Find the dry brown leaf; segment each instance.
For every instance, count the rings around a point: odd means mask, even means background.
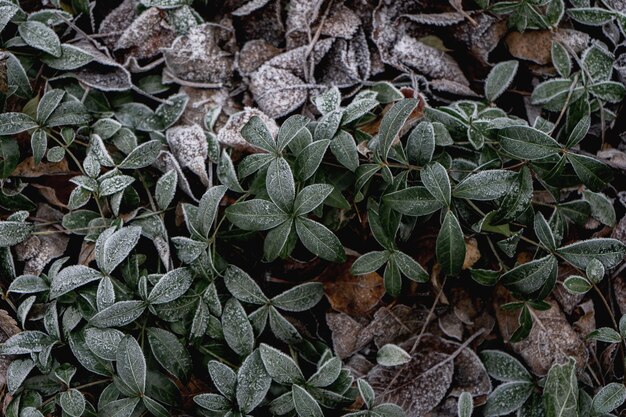
[[[208,187],[209,181],[206,165],[206,161],[208,156],[208,146],[204,131],[197,123],[192,125],[183,125],[170,128],[166,132],[166,137],[170,150],[175,157],[182,168],[187,168],[199,177],[203,184]]]
[[[260,150],[250,145],[240,133],[245,124],[254,116],[258,117],[264,122],[273,137],[278,133],[278,126],[275,121],[259,110],[255,108],[245,107],[243,111],[231,115],[227,122],[219,131],[217,135],[217,139],[220,144],[230,147],[238,151],[243,151],[253,153],[259,152]]]
[[[379,302],[385,293],[383,279],[378,273],[374,272],[368,274],[356,276],[351,274],[350,269],[356,257],[350,255],[344,264],[332,264],[321,274],[320,279],[324,285],[324,292],[333,309],[354,316],[363,316],[373,309]]]
[[[358,336],[363,328],[361,324],[347,314],[341,313],[328,313],[326,316],[326,321],[328,326],[332,333],[333,350],[339,358],[344,359],[350,356],[358,349],[357,342]]]
[[[153,57],[161,53],[161,49],[169,47],[176,36],[174,31],[167,21],[166,13],[155,7],[148,9],[138,16],[133,21],[124,31],[115,44],[114,50],[128,50],[129,55],[137,59],[144,59]]]
[[[462,269],[465,270],[472,268],[475,263],[481,258],[481,254],[478,248],[477,242],[475,238],[470,238],[465,241],[466,251],[464,261]]]
[[[7,311],[0,309],[0,343],[4,342],[12,336],[20,332],[20,329],[17,325],[16,321],[9,315]],[[6,372],[8,367],[12,360],[12,357],[6,357],[0,356],[0,392],[3,392],[6,385]]]
[[[237,58],[237,66],[238,70],[242,75],[247,76],[256,70],[264,63],[281,53],[280,49],[262,39],[255,39],[245,43],[239,52]]]
[[[137,15],[136,12],[137,0],[124,0],[118,7],[114,9],[105,17],[101,23],[98,31],[100,35],[107,35],[102,37],[102,40],[111,48],[113,48],[120,37],[124,32],[133,22]]]
[[[224,83],[232,77],[234,58],[232,51],[227,50],[227,44],[233,32],[222,27],[208,23],[194,27],[186,34],[175,39],[164,51],[165,62],[168,68],[176,77],[186,81],[210,83]]]
[[[510,52],[514,57],[534,62],[541,65],[546,65],[551,63],[551,45],[555,36],[550,30],[536,30],[538,31],[512,32],[505,37],[505,41]],[[571,49],[577,53],[581,51],[587,44],[590,36],[585,33],[569,29],[561,29],[556,37],[557,40],[564,43]]]
[[[539,376],[546,375],[553,363],[566,360],[570,356],[575,359],[578,369],[583,369],[587,362],[588,354],[584,342],[572,327],[555,301],[549,298],[546,300],[552,307],[546,311],[531,310],[535,318],[532,330],[527,338],[521,342],[511,343],[513,350],[522,357],[533,372]],[[498,286],[494,303],[494,307],[501,335],[507,341],[518,326],[518,319],[519,311],[505,311],[500,306],[512,300],[512,296],[504,287]]]
[[[45,162],[36,163],[32,157],[28,157],[21,162],[10,175],[17,177],[21,177],[34,178],[43,176],[60,175],[72,174],[68,166],[67,160],[65,159],[57,163]]]

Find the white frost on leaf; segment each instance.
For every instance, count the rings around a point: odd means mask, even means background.
[[[199,177],[204,185],[209,186],[209,179],[206,167],[206,162],[208,155],[208,146],[204,131],[198,124],[172,127],[166,131],[166,138],[171,151],[182,168],[187,168]]]

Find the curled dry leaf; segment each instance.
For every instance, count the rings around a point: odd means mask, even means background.
[[[16,322],[9,314],[6,310],[0,309],[0,343],[4,342],[12,336],[20,332],[20,328],[18,327]],[[6,385],[6,374],[7,368],[11,362],[11,357],[0,356],[0,392],[3,392],[4,388]]]
[[[545,311],[531,310],[535,318],[530,335],[522,342],[510,343],[513,350],[522,357],[533,373],[539,376],[546,375],[552,364],[564,361],[569,357],[573,357],[576,361],[577,369],[583,369],[587,362],[588,354],[583,339],[572,327],[556,302],[551,299],[545,300],[550,304],[551,308]],[[509,292],[500,285],[496,291],[496,296],[494,300],[494,307],[500,331],[504,339],[508,340],[518,326],[518,319],[519,311],[508,311],[501,309],[502,305],[513,300]]]
[[[465,22],[456,26],[453,30],[453,34],[457,40],[461,41],[467,46],[474,56],[480,60],[485,65],[489,64],[489,53],[494,50],[507,31],[506,22],[503,18],[492,16],[486,13],[481,13],[472,17],[476,22],[475,26],[469,22]]]
[[[28,157],[19,164],[12,173],[12,176],[31,178],[35,178],[44,176],[65,175],[71,174],[66,158],[58,162],[41,162],[37,165],[32,157]]]
[[[199,177],[202,182],[205,186],[209,186],[209,180],[206,165],[206,160],[208,156],[208,146],[204,131],[197,123],[192,125],[183,125],[170,128],[166,132],[166,138],[171,151],[182,168],[187,168]]]
[[[477,242],[475,238],[466,239],[465,245],[466,247],[466,251],[462,269],[464,270],[472,268],[475,263],[481,258],[481,254],[478,248]]]
[[[350,269],[352,264],[356,258],[350,255],[344,264],[335,264],[329,265],[321,275],[320,278],[324,285],[324,292],[334,310],[348,314],[352,316],[363,316],[376,306],[385,293],[383,279],[378,273],[374,272],[368,274],[356,276],[351,274]]]
[[[231,115],[226,124],[218,131],[217,139],[220,144],[233,148],[239,151],[243,151],[255,153],[261,151],[248,143],[241,135],[241,130],[250,119],[254,116],[259,117],[264,123],[274,138],[278,132],[278,126],[274,120],[260,110],[253,108],[245,107],[243,111]]]
[[[23,274],[28,275],[40,275],[43,271],[46,265],[53,259],[63,256],[69,242],[69,237],[56,229],[49,227],[39,229],[52,232],[51,234],[34,235],[17,245],[15,250],[17,258],[20,262],[25,262]],[[64,214],[59,211],[46,204],[40,204],[36,213],[36,217],[39,221],[50,222],[61,222]]]
[[[168,68],[176,77],[186,81],[210,83],[222,83],[228,81],[232,75],[234,59],[233,53],[226,49],[233,32],[221,26],[208,23],[194,27],[186,34],[178,37],[174,41],[164,52],[165,61]]]
[[[175,33],[173,29],[167,21],[165,13],[153,6],[136,17],[133,21],[124,31],[115,44],[114,50],[128,50],[128,54],[136,59],[144,59],[151,58],[159,54],[163,48],[169,47],[172,42],[175,38]]]
[[[102,40],[106,43],[108,47],[113,48],[121,36],[125,31],[133,22],[137,16],[136,12],[137,0],[124,0],[119,6],[114,9],[104,18],[99,27],[98,33],[102,36]]]
[[[511,32],[505,37],[505,41],[510,52],[514,57],[534,62],[541,65],[546,65],[551,63],[551,48],[553,40],[561,42],[577,53],[581,52],[587,44],[590,38],[586,33],[570,29],[561,29],[556,35],[547,30],[527,31],[522,33],[518,32]]]

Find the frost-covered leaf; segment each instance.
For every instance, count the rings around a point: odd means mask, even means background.
[[[428,122],[420,122],[410,133],[407,140],[406,151],[408,159],[412,163],[420,165],[424,165],[432,160],[433,155],[435,148],[435,131],[432,123]]]
[[[182,168],[187,168],[199,177],[203,184],[207,186],[209,185],[206,163],[208,156],[208,143],[204,131],[197,123],[192,125],[181,125],[170,128],[166,132],[167,141],[171,151]]]
[[[267,230],[277,226],[289,219],[288,215],[270,201],[258,199],[254,199],[229,206],[226,210],[227,218],[238,227],[244,230]]]
[[[320,301],[324,294],[323,287],[320,283],[305,283],[288,290],[278,295],[271,299],[270,303],[277,308],[288,311],[296,312],[309,310]]]
[[[337,237],[330,230],[320,223],[303,217],[298,217],[295,222],[297,234],[305,247],[314,254],[326,260],[337,262],[342,262],[345,258],[345,252],[343,246]]]
[[[312,184],[302,189],[295,199],[293,206],[293,212],[297,215],[304,215],[314,210],[326,200],[333,190],[332,186],[328,184]]]
[[[98,271],[83,265],[73,265],[63,269],[55,276],[50,285],[50,297],[55,298],[59,297],[75,289],[94,281],[101,279],[104,276]]]
[[[293,174],[290,166],[284,158],[280,157],[275,159],[270,163],[267,171],[266,186],[267,191],[270,198],[279,208],[286,212],[290,212],[292,208],[295,197],[295,184]]]
[[[54,342],[52,338],[44,332],[34,330],[32,331],[24,331],[12,336],[1,345],[0,346],[0,354],[5,355],[14,355],[35,353],[41,351]]]
[[[296,383],[300,383],[304,381],[304,377],[294,360],[282,352],[266,344],[261,344],[259,348],[260,355],[265,368],[273,380],[281,384],[288,385]]]
[[[141,227],[134,226],[124,227],[117,231],[108,235],[104,241],[97,245],[96,250],[97,253],[96,258],[98,265],[105,274],[109,274],[126,259],[137,244],[142,232]]]
[[[182,381],[186,381],[192,369],[192,362],[191,357],[185,347],[179,340],[177,336],[172,333],[160,328],[149,327],[147,330],[148,339],[152,353],[164,369]]]
[[[626,399],[626,387],[622,384],[613,382],[605,386],[594,396],[592,404],[593,411],[599,415],[609,413],[621,406]]]
[[[35,363],[30,359],[16,359],[11,362],[6,370],[6,382],[9,393],[13,395],[20,388],[30,372],[35,367]]]
[[[241,304],[236,299],[232,298],[225,303],[222,318],[222,326],[225,340],[230,348],[238,354],[242,356],[250,355],[253,350],[255,340],[253,330],[246,313]]]
[[[500,146],[505,152],[519,159],[532,160],[544,158],[558,153],[561,147],[556,141],[546,134],[536,129],[525,126],[511,126],[500,130],[498,134]]]
[[[430,214],[442,208],[443,206],[441,202],[437,199],[424,187],[411,187],[390,193],[383,196],[383,201],[395,210],[403,214],[414,216],[421,216]]]
[[[411,357],[405,350],[398,346],[393,344],[386,344],[379,349],[377,353],[377,364],[384,366],[396,366],[404,364],[410,361]]]
[[[240,409],[244,413],[250,413],[265,397],[271,384],[271,377],[267,374],[258,349],[247,356],[239,370],[237,377],[236,399]]]
[[[311,394],[310,394],[303,388],[298,385],[292,385],[292,394],[295,408],[299,416],[304,417],[323,417],[323,413],[321,407]]]
[[[63,410],[66,414],[72,417],[78,417],[82,416],[85,410],[86,402],[84,395],[76,389],[70,389],[61,393],[59,399],[59,404]]]
[[[489,396],[483,412],[486,417],[505,415],[507,415],[519,409],[530,396],[533,389],[533,384],[525,381],[513,381],[511,382],[506,382],[498,386]]]
[[[472,395],[468,392],[463,392],[459,397],[458,401],[457,412],[458,417],[471,417],[473,412],[473,402]]]
[[[116,366],[118,374],[121,379],[134,394],[141,395],[145,392],[147,371],[145,358],[141,348],[135,339],[131,336],[125,336],[120,342],[117,350],[116,359]]]
[[[160,210],[164,210],[167,208],[174,198],[176,191],[178,180],[178,176],[175,169],[174,171],[173,169],[168,171],[160,177],[156,184],[155,191],[155,199]]]
[[[153,305],[167,303],[175,300],[183,295],[188,290],[192,283],[193,277],[191,271],[186,268],[177,268],[167,273],[160,278],[148,295],[147,302]]]
[[[447,171],[439,162],[434,162],[425,166],[421,172],[421,179],[427,189],[442,205],[449,206],[451,201],[451,186]],[[459,186],[455,190],[455,196],[457,195]]]
[[[532,378],[530,374],[518,360],[512,356],[504,352],[495,350],[484,350],[479,354],[485,366],[487,371],[491,377],[500,381],[505,382],[521,381],[532,382]]]
[[[511,84],[516,74],[519,65],[518,61],[514,60],[512,61],[505,61],[499,63],[493,67],[487,77],[485,84],[485,97],[491,102],[495,101],[498,97],[502,95]]]
[[[576,376],[576,368],[574,359],[570,359],[567,363],[553,365],[548,373],[544,388],[543,397],[548,415],[563,416],[569,416],[574,417],[578,416],[578,382]]]
[[[380,129],[380,154],[383,159],[386,159],[388,155],[393,142],[411,113],[417,106],[419,102],[415,99],[405,99],[398,102],[386,113],[381,122]]]
[[[41,57],[41,61],[54,69],[68,71],[75,70],[88,64],[94,60],[92,55],[77,47],[70,44],[61,44],[61,55],[57,57],[53,55],[46,55]]]
[[[116,360],[117,349],[124,335],[121,331],[114,329],[100,329],[95,327],[86,329],[85,334],[85,341],[87,346],[95,355],[104,360],[112,361]]]
[[[451,211],[447,212],[438,235],[436,243],[436,252],[437,258],[443,269],[447,274],[454,275],[458,274],[461,270],[465,258],[466,248],[463,233],[457,218]]]
[[[30,46],[45,52],[55,57],[60,57],[62,53],[60,40],[54,31],[42,23],[37,21],[26,21],[28,22],[21,23],[18,28],[20,35],[25,42]]]
[[[94,315],[88,322],[93,326],[102,328],[123,326],[132,322],[138,318],[145,311],[146,307],[145,302],[137,300],[129,300],[125,301],[120,301],[101,311]]]
[[[38,127],[37,122],[27,115],[23,113],[14,113],[9,112],[0,114],[0,135],[10,135],[15,134],[31,129]]]
[[[224,274],[224,282],[230,293],[240,301],[252,304],[262,305],[268,302],[269,300],[258,285],[246,272],[234,265],[229,265]]]
[[[557,251],[561,257],[562,257],[574,266],[582,269],[586,268],[589,263],[593,259],[597,259],[603,264],[606,269],[610,269],[616,266],[622,262],[626,253],[626,246],[621,242],[615,239],[605,238],[597,238],[576,242],[566,246],[561,247]]]
[[[118,166],[121,169],[139,169],[151,165],[156,160],[161,148],[161,141],[153,140],[144,143],[140,145],[131,152]]]

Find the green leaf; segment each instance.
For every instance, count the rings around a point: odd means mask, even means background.
[[[240,133],[251,145],[269,152],[278,152],[278,146],[265,124],[258,116],[252,116],[249,121],[245,124]]]
[[[244,356],[249,355],[253,350],[255,340],[253,330],[243,306],[234,298],[230,298],[225,304],[222,316],[222,326],[225,339],[229,347],[239,355]]]
[[[533,384],[528,382],[513,381],[504,383],[498,386],[489,396],[486,404],[483,409],[483,415],[487,417],[507,415],[519,409],[530,396],[533,390]]]
[[[489,375],[493,378],[503,382],[512,382],[516,381],[521,382],[532,382],[532,377],[523,365],[514,357],[504,352],[495,350],[484,350],[479,354]]]
[[[0,355],[14,355],[27,354],[39,352],[55,341],[47,334],[40,331],[24,331],[12,336],[1,345],[0,346]]]
[[[351,267],[351,273],[354,275],[362,275],[367,274],[373,272],[377,270],[381,267],[388,261],[389,257],[389,251],[374,251],[365,254],[361,256],[355,260]]]
[[[571,148],[581,142],[585,137],[590,129],[590,125],[591,121],[590,117],[586,115],[579,120],[574,127],[571,132],[567,140],[566,145],[567,148]]]
[[[42,160],[46,152],[47,148],[47,136],[44,130],[38,129],[32,133],[31,138],[31,147],[35,164],[39,164]]]
[[[335,382],[341,373],[342,368],[342,364],[341,360],[337,357],[333,357],[325,362],[319,367],[315,374],[312,375],[307,382],[307,384],[312,386],[319,387],[325,387],[330,385]]]
[[[443,204],[437,199],[424,187],[410,187],[387,194],[383,196],[383,201],[395,210],[403,214],[414,216],[422,216],[430,214],[439,210],[443,207]]]
[[[463,232],[455,215],[451,211],[447,211],[436,241],[436,252],[437,258],[445,273],[449,275],[456,275],[461,271],[465,257],[466,250]]]
[[[280,384],[287,385],[304,382],[304,376],[293,359],[280,351],[264,343],[260,345],[259,352],[264,365],[268,373],[274,380]]]
[[[509,190],[503,199],[499,209],[495,213],[491,220],[491,224],[503,224],[516,219],[524,213],[529,206],[532,198],[533,190],[533,181],[531,173],[528,167],[523,167],[519,172],[516,178],[512,180]]]
[[[183,295],[188,290],[191,285],[193,278],[191,271],[186,268],[177,268],[167,273],[161,277],[152,289],[147,299],[147,302],[153,305],[167,303],[175,300]]]
[[[20,388],[30,372],[34,369],[35,365],[34,361],[31,359],[15,359],[11,361],[6,370],[6,381],[8,392],[13,396],[19,388]]]
[[[591,94],[607,102],[612,103],[617,103],[623,100],[623,99],[626,94],[626,88],[621,82],[609,81],[606,81],[589,86],[589,90]]]
[[[543,393],[543,397],[545,409],[548,416],[578,417],[578,381],[577,383],[575,360],[570,358],[567,363],[561,364],[554,364],[549,371],[546,380]]]
[[[63,410],[66,414],[72,417],[81,417],[85,410],[86,401],[82,393],[76,389],[69,389],[69,390],[62,392],[59,397],[59,404]]]
[[[378,364],[384,366],[389,367],[398,366],[407,363],[411,360],[411,357],[405,350],[398,346],[393,344],[386,344],[378,350],[376,359]]]
[[[144,393],[146,388],[146,373],[147,371],[145,358],[141,348],[135,339],[131,336],[125,336],[120,342],[117,352],[116,359],[116,364],[117,372],[122,381],[136,394],[140,395]]]
[[[331,87],[321,94],[315,97],[313,101],[318,111],[322,114],[326,114],[331,112],[339,108],[341,103],[341,95],[339,89],[336,87]]]
[[[57,89],[54,89],[47,92],[41,99],[37,107],[36,117],[37,123],[44,125],[48,118],[58,106],[65,95],[65,91]]]
[[[234,297],[243,302],[259,305],[265,305],[269,300],[258,285],[245,271],[234,265],[228,265],[224,274],[224,282],[228,290]]]
[[[320,205],[321,205],[334,189],[333,185],[325,184],[314,184],[306,187],[298,194],[295,200],[293,210],[294,214],[300,216],[308,213],[316,209]]]
[[[613,175],[611,169],[605,164],[593,158],[578,154],[568,153],[567,157],[577,175],[586,186],[593,191],[600,191],[607,187],[608,183],[613,179]]]
[[[280,128],[278,132],[277,139],[277,146],[279,151],[281,151],[287,147],[291,142],[295,138],[299,135],[302,130],[306,128],[306,127],[310,121],[310,119],[304,116],[298,115],[292,115],[284,121]]]
[[[330,149],[332,153],[336,158],[339,163],[348,169],[353,172],[359,167],[359,157],[356,143],[352,135],[342,130],[339,131],[339,132],[330,143]]]
[[[323,413],[319,405],[315,399],[303,388],[298,385],[292,385],[292,394],[295,408],[297,413],[299,417],[323,417]]]
[[[161,149],[161,142],[157,140],[153,140],[143,143],[136,148],[117,166],[121,169],[137,169],[146,167],[152,164],[156,159]]]
[[[311,282],[296,286],[278,295],[271,299],[270,304],[280,309],[293,312],[297,312],[309,310],[319,302],[323,296],[324,292],[322,283]]]
[[[535,217],[534,222],[534,230],[541,244],[543,244],[548,250],[553,251],[556,249],[556,243],[555,238],[550,226],[541,212],[538,212]]]
[[[421,179],[428,191],[440,202],[445,206],[449,206],[451,201],[451,186],[447,171],[439,162],[432,162],[425,166],[421,173]]]
[[[133,413],[135,409],[140,401],[139,396],[134,398],[125,398],[118,400],[112,401],[108,403],[103,407],[99,411],[100,414],[105,415],[109,417],[130,417]]]
[[[143,396],[142,399],[144,405],[149,412],[155,417],[170,417],[171,415],[167,408],[166,408],[155,400],[147,396]]]
[[[20,9],[17,5],[8,1],[0,3],[0,32],[2,32],[6,26],[11,20],[13,17]]]
[[[548,256],[522,264],[514,268],[502,275],[501,281],[508,289],[525,294],[529,294],[540,289],[557,271],[557,260],[552,254]]]
[[[505,92],[512,82],[517,72],[519,64],[515,59],[511,61],[507,61],[501,62],[495,65],[488,74],[485,84],[485,95],[488,101],[492,102]]]
[[[11,135],[23,132],[24,131],[38,127],[37,122],[27,115],[23,113],[15,113],[9,112],[0,114],[0,135]]]
[[[606,269],[610,269],[621,263],[626,253],[626,246],[618,240],[609,238],[597,238],[576,242],[558,249],[557,253],[572,265],[584,270],[592,259],[596,259],[600,261]]]
[[[597,283],[601,282],[604,277],[605,273],[605,269],[603,264],[599,260],[594,258],[595,259],[591,259],[587,265],[585,272],[587,276],[592,282]]]
[[[277,309],[273,307],[268,307],[269,317],[269,321],[272,332],[277,338],[289,344],[294,344],[302,342],[302,338],[297,329],[286,319],[279,313]]]
[[[551,79],[541,83],[535,87],[531,95],[531,103],[535,105],[547,105],[555,103],[559,104],[563,101],[565,101],[568,95],[573,91],[574,87],[573,81],[568,78],[558,78],[556,79]]]
[[[136,180],[133,177],[125,175],[112,175],[114,176],[109,176],[102,180],[99,185],[99,195],[103,197],[112,195],[116,193],[124,190],[131,184]]]
[[[454,188],[453,196],[457,198],[465,198],[473,200],[487,201],[496,199],[506,195],[511,191],[511,188],[516,178],[516,173],[508,170],[485,170],[472,174],[468,176]]]
[[[435,148],[436,138],[434,126],[431,122],[420,122],[410,133],[407,139],[406,152],[408,160],[413,164],[424,165],[431,161],[434,153]]]
[[[381,122],[379,131],[380,141],[380,146],[379,153],[383,160],[386,160],[390,150],[393,140],[398,134],[410,115],[417,106],[419,102],[417,99],[402,99],[393,105],[393,106],[384,116]]]
[[[53,56],[58,57],[62,56],[61,44],[59,39],[55,32],[47,26],[37,21],[27,21],[20,24],[18,28],[19,33],[23,40],[30,46],[34,48],[45,52]]]
[[[592,285],[585,277],[574,275],[565,279],[563,283],[564,286],[567,291],[573,294],[584,294],[588,292],[592,287]]]
[[[580,23],[592,26],[600,26],[614,19],[614,15],[612,11],[597,7],[579,7],[577,8],[571,8],[567,10],[567,14],[574,20]]]
[[[416,282],[423,283],[429,281],[429,275],[423,268],[420,264],[411,257],[400,251],[394,251],[392,255],[396,264],[402,273],[408,278]]]
[[[244,230],[266,230],[271,229],[279,225],[289,219],[289,216],[273,203],[266,200],[254,199],[229,206],[225,212],[229,221],[238,227]]]
[[[337,262],[343,262],[345,259],[345,251],[339,239],[328,229],[322,224],[303,217],[298,217],[295,222],[297,234],[305,247],[314,254],[326,260]]]
[[[296,161],[296,173],[298,178],[303,181],[308,179],[315,174],[321,163],[325,153],[330,143],[330,140],[320,140],[311,143],[304,148],[299,154]]]
[[[95,355],[104,360],[109,361],[115,361],[118,347],[124,335],[121,331],[114,329],[101,329],[93,327],[85,330],[85,341],[87,346]]]
[[[211,360],[208,364],[208,369],[211,379],[220,393],[229,399],[233,399],[235,397],[235,393],[237,376],[233,370],[229,367],[216,360]]]
[[[293,249],[292,243],[295,244],[295,237],[293,221],[288,220],[268,232],[265,238],[264,245],[264,255],[267,261],[272,261],[281,256],[287,256]]]
[[[125,301],[119,301],[94,315],[88,322],[93,326],[102,328],[123,326],[136,320],[145,311],[146,305],[143,301],[133,300],[129,300]]]
[[[586,73],[591,77],[591,81],[599,82],[602,81],[607,81],[610,79],[613,72],[614,58],[613,54],[604,47],[597,43],[592,43],[590,47],[583,52],[582,57],[583,64],[587,69]]]
[[[260,355],[259,350],[256,350],[246,358],[241,366],[237,375],[237,379],[236,398],[241,412],[245,414],[249,413],[264,399],[271,384],[271,377],[268,375]]]
[[[266,187],[269,197],[279,208],[286,212],[291,212],[291,211],[295,197],[295,184],[291,168],[288,163],[284,158],[280,157],[273,160],[269,165],[267,172]]]
[[[368,408],[371,408],[374,404],[375,397],[375,393],[373,389],[369,383],[365,380],[360,377],[357,381],[357,385],[359,392],[361,396]]]
[[[56,70],[69,71],[77,69],[93,61],[95,59],[90,55],[79,48],[70,44],[61,44],[61,50],[62,52],[60,57],[56,57],[52,55],[45,55],[40,58],[43,63]]]
[[[239,182],[235,169],[233,162],[228,152],[224,149],[220,157],[218,164],[217,170],[217,174],[219,181],[230,189],[237,192],[243,193],[244,191]]]
[[[335,110],[331,112],[323,115],[321,119],[319,119],[315,127],[313,137],[315,141],[327,140],[331,140],[335,135],[340,127],[341,121],[343,114],[343,110]]]
[[[167,330],[150,326],[147,330],[148,339],[152,353],[162,367],[170,373],[182,381],[186,381],[192,370],[192,359],[184,345],[179,340],[177,336]]]
[[[584,190],[583,193],[584,198],[589,204],[591,208],[592,216],[604,224],[610,227],[614,227],[616,223],[616,215],[612,199],[610,199],[605,195],[601,193],[595,193],[588,190]]]
[[[217,214],[218,207],[227,190],[226,186],[221,185],[211,187],[207,190],[200,200],[196,217],[196,223],[199,227],[199,231],[203,236],[208,238]]]
[[[154,190],[154,195],[157,205],[159,209],[163,210],[167,209],[174,198],[174,196],[176,193],[176,187],[178,183],[178,175],[175,169],[171,169],[161,176],[157,182],[156,187]]]
[[[626,399],[626,387],[621,383],[617,383],[613,382],[601,388],[599,392],[594,397],[592,403],[592,408],[594,412],[600,415],[609,413],[621,406]]]
[[[99,238],[96,247],[96,260],[98,265],[103,272],[108,275],[125,260],[137,244],[141,235],[142,229],[138,226],[125,227],[107,236],[103,243]]]
[[[457,413],[458,417],[471,417],[474,409],[472,395],[468,392],[464,391],[466,392],[462,392],[458,399],[457,408]]]
[[[551,57],[552,63],[555,68],[559,74],[563,77],[567,77],[570,75],[572,67],[571,60],[569,54],[563,45],[553,40],[551,47]]]
[[[546,134],[536,129],[525,126],[510,126],[500,130],[498,134],[500,145],[503,150],[514,157],[524,160],[534,160],[544,158],[558,153],[561,147],[556,141]]]
[[[101,279],[104,276],[98,271],[83,265],[72,265],[60,271],[53,279],[50,285],[50,293],[49,295],[51,299],[57,298],[75,289],[94,281]]]
[[[606,327],[601,327],[591,332],[587,335],[587,339],[599,341],[607,343],[621,343],[622,339],[620,334],[612,328]]]
[[[346,125],[355,121],[359,119],[377,106],[380,103],[376,100],[371,98],[365,98],[363,99],[359,99],[354,101],[345,107],[341,123],[342,125]]]
[[[13,171],[20,161],[20,154],[19,147],[16,140],[0,136],[0,179],[7,178]],[[1,232],[0,236],[2,236]]]
[[[194,396],[193,401],[201,407],[208,410],[216,412],[226,412],[231,410],[232,406],[229,400],[218,394],[205,393]]]

